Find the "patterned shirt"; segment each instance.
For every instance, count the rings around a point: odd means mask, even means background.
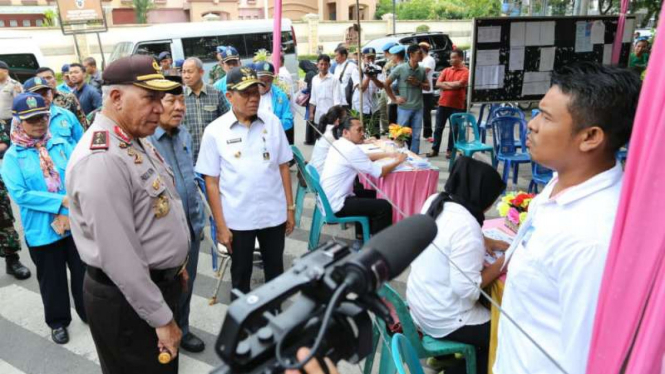
[[[226,75],[226,73],[222,66],[221,67],[218,63],[210,70],[209,75],[209,80],[210,84],[213,84]]]
[[[186,111],[183,123],[190,133],[192,137],[193,160],[197,160],[204,129],[207,125],[227,112],[230,108],[225,100],[220,100],[219,91],[210,85],[204,84],[198,97],[190,87],[185,87],[185,99]]]
[[[53,104],[68,110],[76,115],[76,116],[85,131],[91,122],[87,121],[86,115],[83,111],[79,102],[75,95],[72,93],[66,93],[55,90],[54,93]]]

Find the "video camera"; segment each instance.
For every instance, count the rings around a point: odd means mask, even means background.
[[[352,253],[348,246],[339,243],[329,242],[295,260],[292,267],[282,275],[234,301],[230,306],[215,345],[216,352],[223,362],[212,374],[242,373],[282,373],[287,369],[298,369],[308,361],[299,362],[295,359],[297,350],[304,346],[311,347],[311,357],[328,357],[334,362],[344,359],[355,364],[372,352],[372,324],[369,311],[386,321],[392,323],[389,310],[380,299],[377,293],[382,284],[400,274],[435,238],[437,229],[433,219],[424,215],[415,215],[396,224],[376,235],[358,253]],[[286,299],[297,294],[296,298],[280,312]]]
[[[371,77],[374,76],[376,76],[382,72],[382,69],[378,66],[373,64],[369,64],[367,65],[366,65],[363,71],[364,74]]]

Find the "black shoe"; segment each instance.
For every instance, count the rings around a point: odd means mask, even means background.
[[[437,157],[439,154],[439,153],[435,151],[432,151],[426,154],[428,155],[425,155],[429,158]]]
[[[69,337],[68,332],[66,327],[58,327],[60,328],[53,329],[51,334],[52,338],[53,341],[58,344],[65,344],[69,342]]]
[[[23,280],[27,279],[32,275],[29,269],[23,265],[21,263],[17,257],[13,259],[6,259],[6,273],[13,276],[19,280]]]
[[[201,339],[197,337],[191,332],[186,335],[182,337],[180,347],[186,351],[194,353],[202,352],[205,348],[205,343]]]

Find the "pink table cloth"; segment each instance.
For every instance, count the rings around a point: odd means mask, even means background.
[[[383,178],[376,178],[364,175],[359,178],[366,189],[374,190],[374,187],[367,181],[368,177],[385,195],[377,191],[377,198],[388,199],[393,202],[407,215],[403,217],[397,209],[393,208],[393,224],[409,216],[419,213],[423,205],[429,196],[437,192],[437,188],[439,176],[439,170],[425,169],[417,170],[392,172]]]

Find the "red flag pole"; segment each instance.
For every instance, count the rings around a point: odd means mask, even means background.
[[[276,73],[279,69],[281,64],[280,58],[281,52],[281,31],[282,9],[282,0],[274,0],[274,8],[273,17],[274,21],[273,36],[273,41],[272,62],[275,67]]]

